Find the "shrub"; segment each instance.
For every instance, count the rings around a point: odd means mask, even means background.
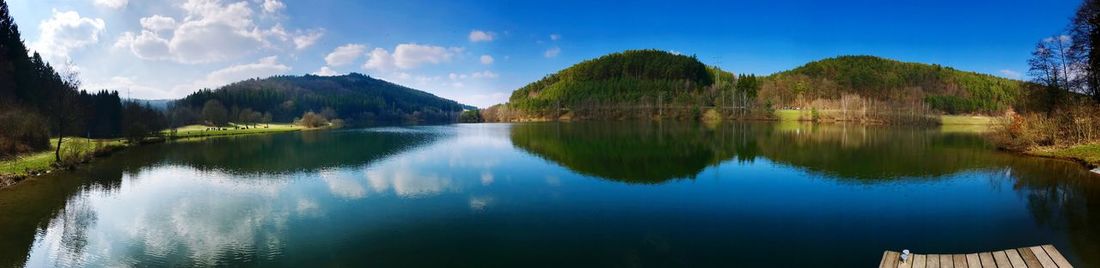
[[[0,109],[0,159],[3,159],[26,153],[48,149],[50,145],[49,140],[48,129],[45,119],[35,113],[16,108],[11,108],[7,109]]]
[[[309,128],[315,128],[329,125],[329,121],[323,116],[319,114],[309,111],[304,114],[300,119],[295,122],[298,125]]]
[[[1070,105],[1062,106],[1048,113],[1035,112],[1026,114],[1013,115],[990,135],[999,148],[1011,150],[1024,151],[1040,147],[1062,147],[1080,144],[1100,142],[1100,105],[1084,100],[1076,100]]]

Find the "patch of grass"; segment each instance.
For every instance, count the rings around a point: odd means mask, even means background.
[[[778,117],[779,121],[800,121],[802,117],[802,110],[795,110],[783,109],[781,110],[776,110],[774,114]]]
[[[179,128],[174,136],[177,138],[207,137],[251,134],[287,132],[304,130],[308,128],[291,124],[260,124],[255,127],[243,128],[224,127],[225,130],[208,130],[209,127],[201,125],[191,125]],[[161,132],[167,136],[171,136],[171,130],[166,130]]]
[[[1085,162],[1093,167],[1100,166],[1100,143],[1094,143],[1092,144],[1079,145],[1066,148],[1048,149],[1041,149],[1033,151],[1032,153],[1037,155],[1080,160]]]
[[[988,116],[978,116],[956,115],[944,115],[940,117],[942,125],[992,125],[997,123],[996,117]]]
[[[51,169],[55,159],[54,150],[58,139],[54,138],[50,141],[51,149],[49,150],[25,155],[12,159],[0,161],[0,175],[25,175],[26,170],[47,170]],[[70,137],[66,137],[63,141],[61,153],[63,159],[83,159],[95,153],[100,150],[104,150],[110,147],[117,147],[126,146],[126,143],[120,139],[99,139],[101,140]]]
[[[990,125],[975,125],[953,124],[939,126],[940,132],[945,133],[975,133],[979,134],[983,133],[987,133],[995,129]]]

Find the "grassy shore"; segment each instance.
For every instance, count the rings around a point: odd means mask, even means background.
[[[954,115],[943,115],[939,117],[941,125],[956,125],[979,126],[987,126],[997,124],[997,117],[989,116]],[[774,111],[778,121],[798,121],[806,118],[812,113],[808,110],[800,110],[783,109]]]
[[[775,110],[775,114],[779,121],[800,121],[803,113],[799,110],[780,109],[782,110]]]
[[[170,130],[166,130],[162,132],[165,136],[176,138],[214,137],[219,136],[244,135],[251,134],[274,133],[288,132],[306,130],[307,128],[301,126],[290,124],[259,124],[254,127],[250,126],[247,129],[242,126],[235,128],[233,126],[216,129],[201,125],[191,125],[179,128],[173,137]]]
[[[307,128],[291,124],[262,124],[255,127],[243,128],[224,127],[223,130],[210,130],[207,126],[197,125],[186,126],[178,129],[174,136],[170,135],[172,131],[166,130],[162,132],[167,137],[175,139],[224,136],[286,132],[306,130]],[[54,168],[55,157],[53,149],[57,142],[56,138],[50,142],[51,150],[24,155],[11,159],[0,161],[0,178],[31,175],[27,172],[36,173],[48,171]],[[63,159],[73,159],[80,163],[94,155],[108,151],[126,147],[130,145],[122,139],[93,139],[66,137],[63,141],[61,154]]]
[[[1077,160],[1084,163],[1091,168],[1100,167],[1100,143],[1095,143],[1091,144],[1087,144],[1074,146],[1066,148],[1042,148],[1036,149],[1028,153],[1042,156]]]
[[[53,149],[56,148],[57,138],[50,141],[51,150],[25,155],[12,159],[0,161],[0,176],[12,176],[27,175],[27,171],[38,172],[44,171],[52,169],[55,158],[55,153]],[[111,150],[127,146],[126,141],[119,139],[97,139],[75,138],[66,137],[63,141],[61,153],[63,159],[84,159],[99,152],[106,150]]]
[[[942,125],[983,125],[987,126],[997,124],[997,117],[989,116],[979,116],[957,115],[940,115]]]

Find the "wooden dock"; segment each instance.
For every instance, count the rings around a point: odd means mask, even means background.
[[[901,253],[893,251],[884,251],[879,268],[894,268],[1068,268],[1073,267],[1053,245],[1043,245],[990,252],[963,254],[916,254],[912,252],[906,262],[902,262],[900,258]]]

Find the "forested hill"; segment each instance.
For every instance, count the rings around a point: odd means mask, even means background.
[[[192,109],[199,114],[209,100],[216,100],[228,110],[231,118],[235,111],[248,109],[255,112],[270,114],[272,120],[278,122],[288,122],[310,111],[321,112],[326,110],[350,124],[363,124],[393,122],[453,122],[460,112],[471,107],[421,91],[405,87],[357,73],[340,76],[279,76],[262,79],[253,79],[230,84],[214,90],[204,89],[191,94],[175,103],[175,109],[181,106]]]
[[[791,70],[771,75],[765,79],[759,97],[783,105],[796,106],[819,99],[835,99],[844,94],[853,94],[872,99],[900,102],[923,102],[937,110],[948,113],[996,113],[1011,107],[1022,94],[1022,82],[973,72],[962,71],[938,65],[904,62],[871,56],[843,56],[811,62]]]
[[[736,75],[706,65],[693,56],[687,56],[656,50],[631,50],[584,61],[514,91],[508,103],[483,110],[480,116],[488,121],[583,119],[664,118],[695,119],[706,116],[713,118],[769,118],[772,110],[796,107],[803,109],[836,112],[842,110],[857,111],[862,118],[835,118],[835,120],[868,120],[887,121],[897,115],[976,114],[998,114],[1016,106],[1023,98],[1025,82],[929,64],[903,62],[871,56],[844,56],[815,61],[790,70],[759,78],[751,75]]]
[[[509,100],[509,107],[526,113],[546,115],[558,111],[567,110],[577,113],[587,112],[591,114],[597,109],[648,106],[655,105],[660,99],[669,104],[673,101],[686,102],[697,102],[704,88],[718,84],[729,85],[734,79],[732,74],[709,68],[693,56],[686,56],[658,50],[629,50],[581,62],[514,91]],[[719,73],[724,79],[718,79]]]

